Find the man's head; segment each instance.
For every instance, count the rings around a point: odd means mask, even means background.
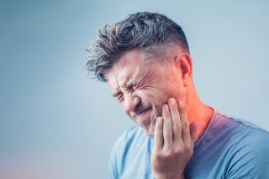
[[[130,15],[125,19],[111,26],[107,25],[99,31],[99,35],[97,39],[89,50],[89,60],[87,64],[89,71],[94,72],[97,78],[102,81],[108,81],[112,89],[113,93],[127,114],[138,124],[143,128],[148,135],[152,136],[156,119],[161,113],[163,104],[167,103],[168,98],[173,97],[179,100],[185,100],[187,91],[191,83],[192,66],[187,41],[182,28],[162,14],[143,12]]]

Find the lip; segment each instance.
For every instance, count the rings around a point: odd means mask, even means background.
[[[145,114],[149,114],[147,113],[153,108],[149,108],[147,109],[146,109],[138,114],[135,115],[135,118],[143,118],[147,115]]]

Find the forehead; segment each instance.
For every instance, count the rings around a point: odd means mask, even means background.
[[[116,88],[124,86],[128,86],[128,85],[136,80],[137,80],[148,73],[149,73],[160,64],[159,60],[151,58],[158,58],[156,57],[150,56],[147,54],[141,49],[137,49],[126,52],[122,55],[118,61],[113,65],[111,69],[107,71],[106,76],[108,80],[108,81],[112,88]]]

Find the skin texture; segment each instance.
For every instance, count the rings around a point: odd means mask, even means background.
[[[162,107],[167,101],[169,97],[181,98],[185,95],[182,82],[175,66],[170,64],[172,63],[167,61],[162,61],[156,57],[149,57],[144,54],[142,50],[135,50],[124,54],[119,61],[119,62],[114,65],[107,74],[108,82],[112,88],[113,96],[115,96],[124,110],[134,122],[141,126],[148,135],[153,136],[156,119],[162,112]],[[149,108],[151,109],[143,116],[137,114]]]
[[[174,46],[163,51],[163,55],[149,55],[141,49],[137,49],[129,51],[123,54],[117,62],[107,71],[106,75],[114,97],[116,97],[123,109],[134,122],[144,129],[145,133],[154,138],[154,145],[152,157],[152,166],[154,174],[157,179],[174,178],[184,178],[184,170],[193,153],[193,144],[202,134],[206,127],[213,111],[201,102],[195,90],[192,80],[192,63],[190,55],[180,49],[180,47]]]
[[[154,144],[152,159],[153,168],[156,178],[163,179],[184,178],[184,170],[193,153],[193,148],[195,136],[193,132],[191,136],[188,120],[187,119],[187,115],[183,101],[179,101],[179,103],[173,98],[168,99],[168,104],[163,105],[162,117],[158,117],[155,129]]]

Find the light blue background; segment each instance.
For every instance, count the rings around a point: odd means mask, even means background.
[[[186,32],[194,64],[194,78],[196,86],[202,99],[208,104],[223,112],[251,121],[268,130],[269,126],[268,112],[269,90],[269,48],[269,1],[257,0],[196,1],[178,0],[165,1],[149,0],[145,1],[141,0],[134,1],[122,0],[107,1],[101,0],[79,0],[75,1],[61,0],[36,1],[32,0],[0,0],[0,179],[16,178],[20,179],[41,178],[57,178],[88,179],[107,178],[107,164],[110,149],[113,143],[123,130],[132,124],[112,97],[107,84],[95,81],[88,75],[85,66],[87,55],[85,51],[95,37],[97,29],[107,23],[113,23],[134,12],[146,10],[163,13],[180,24]]]

